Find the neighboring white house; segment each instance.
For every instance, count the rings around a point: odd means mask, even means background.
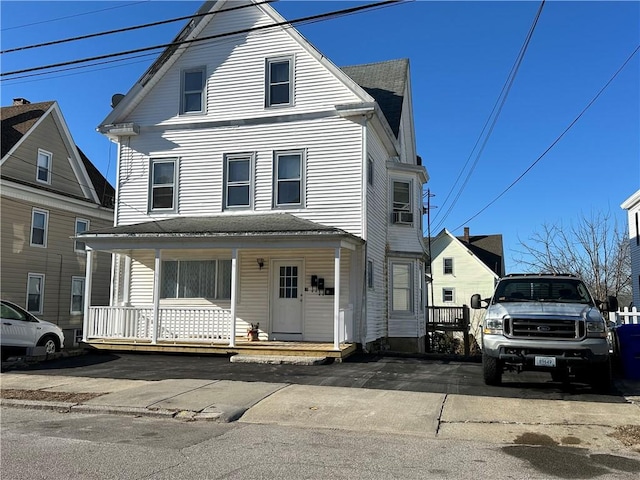
[[[446,228],[432,238],[430,247],[432,257],[428,304],[437,307],[461,307],[470,304],[470,297],[474,294],[479,294],[484,298],[489,298],[493,293],[497,280],[504,275],[503,246],[501,235],[469,235],[469,227],[464,227],[464,236],[460,237],[453,236]],[[480,317],[484,312],[483,310],[471,310],[471,331],[475,336]]]
[[[237,2],[206,1],[197,13],[212,13],[194,17],[126,95],[114,95],[114,108],[97,129],[119,144],[115,227],[87,232],[81,236],[90,253],[103,250],[114,254],[111,306],[87,307],[85,341],[162,344],[193,341],[234,346],[252,324],[259,324],[260,339],[299,342],[330,342],[337,351],[344,342],[374,349],[384,346],[418,352],[423,348],[425,332],[424,298],[425,248],[422,236],[422,189],[429,178],[416,153],[409,64],[407,59],[338,68],[288,24],[268,3],[251,1]],[[230,5],[247,7],[223,12]]]
[[[633,296],[633,305],[640,308],[640,190],[639,190],[621,204],[621,208],[627,210],[631,261],[631,272]]]

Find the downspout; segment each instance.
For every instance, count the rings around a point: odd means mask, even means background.
[[[368,139],[367,134],[368,122],[372,114],[363,116],[362,137],[362,169],[363,175],[361,176],[362,186],[361,190],[362,192],[362,238],[365,242],[362,251],[363,260],[362,262],[364,275],[362,280],[363,284],[362,288],[360,326],[360,344],[365,348],[368,328],[368,290],[367,286],[368,250],[367,245],[368,221],[368,170],[368,145],[367,143]]]

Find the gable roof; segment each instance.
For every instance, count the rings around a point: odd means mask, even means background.
[[[408,73],[409,60],[405,58],[368,64],[340,67],[343,71],[375,99],[385,116],[395,136],[398,136],[405,90]]]
[[[26,103],[8,106],[0,108],[0,148],[1,154],[0,159],[4,162],[6,158],[46,115],[53,115],[60,123],[63,136],[66,132],[69,142],[69,146],[77,151],[77,155],[81,163],[80,167],[87,175],[87,179],[77,179],[84,191],[89,187],[88,196],[94,200],[98,200],[103,207],[114,208],[115,189],[81,150],[75,145],[67,129],[60,111],[55,100],[36,103]],[[56,191],[49,187],[29,184],[32,186],[50,191]],[[98,197],[93,197],[94,193]]]
[[[504,272],[503,243],[501,234],[495,234],[491,235],[476,235],[468,237],[468,243],[463,235],[456,237],[459,241],[478,257],[482,262],[499,276],[504,276]]]

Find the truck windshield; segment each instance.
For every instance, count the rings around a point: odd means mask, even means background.
[[[527,302],[538,301],[572,303],[581,303],[593,305],[593,301],[584,284],[578,280],[557,279],[551,278],[519,278],[515,279],[505,279],[499,282],[494,297],[493,303],[512,302]]]

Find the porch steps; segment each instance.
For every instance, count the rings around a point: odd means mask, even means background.
[[[286,364],[295,365],[318,365],[327,363],[330,358],[323,356],[291,355],[256,355],[238,354],[230,356],[230,362],[235,363],[275,364],[276,365]]]

